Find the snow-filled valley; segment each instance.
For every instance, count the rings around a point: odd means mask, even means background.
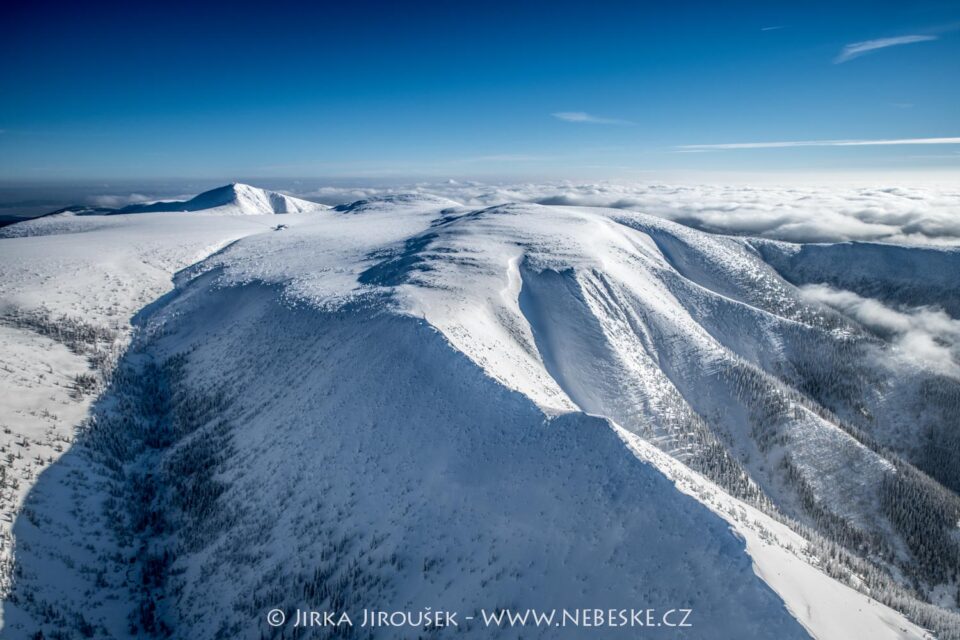
[[[0,621],[3,638],[222,638],[463,636],[467,637],[960,638],[960,248],[852,242],[810,244],[715,234],[632,209],[492,201],[480,206],[448,194],[386,193],[331,207],[244,185],[230,185],[187,200],[108,209],[74,208],[0,230],[0,509]],[[689,627],[488,627],[477,612],[501,609],[690,609]],[[271,627],[269,611],[368,609],[460,611],[458,629]]]

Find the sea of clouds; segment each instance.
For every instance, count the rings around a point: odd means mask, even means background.
[[[730,184],[681,185],[626,183],[527,182],[498,184],[453,180],[412,184],[376,185],[325,184],[321,181],[248,180],[253,185],[332,205],[399,193],[422,193],[445,197],[467,206],[483,207],[512,202],[526,202],[553,205],[606,207],[639,211],[712,232],[798,242],[871,241],[913,245],[920,244],[960,246],[960,184],[939,183],[921,186],[746,186]],[[168,185],[163,193],[142,190],[115,195],[104,191],[77,199],[90,205],[114,207],[160,199],[185,199],[215,184],[202,188]]]
[[[290,194],[331,204],[400,192],[420,192],[442,196],[469,206],[490,206],[507,202],[533,202],[539,204],[607,207],[644,212],[707,231],[799,242],[873,241],[908,244],[960,245],[960,186],[867,187],[795,187],[707,185],[537,183],[497,184],[452,181],[396,187],[322,187],[306,191],[290,190]]]

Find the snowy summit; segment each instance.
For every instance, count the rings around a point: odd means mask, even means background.
[[[162,201],[132,204],[118,208],[79,206],[64,208],[54,213],[74,213],[80,215],[107,215],[139,213],[186,212],[199,212],[235,215],[258,215],[303,213],[323,210],[329,208],[324,205],[293,197],[284,194],[239,183],[232,183],[227,185],[204,192],[188,200],[180,201]]]
[[[238,215],[254,215],[300,213],[325,209],[326,206],[240,183],[233,183],[222,187],[205,192],[187,201],[162,202],[132,205],[119,209],[116,213],[162,212],[183,211],[187,212],[198,211],[206,211],[212,213],[226,213]]]

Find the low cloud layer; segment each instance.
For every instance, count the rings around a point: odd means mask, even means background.
[[[595,206],[633,210],[672,220],[706,231],[800,242],[876,241],[905,244],[960,245],[960,187],[884,187],[870,188],[806,187],[683,186],[631,184],[532,183],[500,185],[450,181],[445,183],[385,188],[325,188],[297,195],[332,204],[401,191],[417,191],[442,196],[470,206],[488,206],[508,202],[533,202],[550,205]]]
[[[832,288],[826,285],[810,285],[800,289],[809,300],[825,304],[841,312],[897,346],[904,356],[927,366],[943,374],[960,377],[960,321],[952,318],[942,310],[925,307],[906,309],[894,309],[874,299],[862,297],[854,292]]]

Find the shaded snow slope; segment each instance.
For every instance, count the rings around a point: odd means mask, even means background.
[[[6,462],[0,494],[0,592],[9,586],[12,549],[10,530],[36,475],[70,448],[76,429],[129,340],[131,318],[140,310],[172,289],[174,273],[250,234],[274,233],[275,222],[266,216],[140,214],[136,216],[77,216],[66,214],[26,221],[3,229],[0,235],[0,398],[0,445]],[[284,219],[292,227],[310,215],[291,215]]]
[[[19,520],[17,536],[34,541],[20,556],[21,577],[13,592],[24,605],[5,610],[10,638],[33,628],[45,603],[28,601],[25,594],[42,591],[62,612],[122,637],[126,621],[108,594],[124,591],[123,572],[96,573],[110,558],[87,552],[63,556],[63,541],[119,536],[121,563],[138,556],[133,574],[149,574],[146,556],[172,559],[141,597],[156,606],[156,618],[184,637],[258,638],[273,631],[262,619],[271,607],[375,606],[408,610],[430,605],[467,612],[500,606],[628,608],[642,602],[657,608],[686,607],[695,610],[694,626],[682,634],[667,629],[644,631],[655,636],[760,638],[775,628],[779,638],[808,637],[772,591],[755,575],[744,546],[723,521],[680,492],[654,468],[634,458],[605,421],[576,413],[550,419],[525,397],[494,382],[423,321],[376,311],[376,305],[356,303],[333,313],[283,306],[275,289],[259,286],[219,289],[203,277],[151,321],[163,325],[163,336],[130,358],[130,367],[188,354],[164,382],[173,394],[218,398],[216,413],[193,424],[175,413],[164,447],[104,419],[74,452],[65,472],[52,470],[40,480],[30,507],[33,517]],[[120,501],[114,506],[115,518],[82,516],[77,522],[57,516],[71,493],[103,485],[102,492],[129,496],[127,485],[150,465],[160,486],[180,486],[177,492],[153,494],[141,512]],[[557,629],[504,632],[504,637],[558,637]],[[492,631],[477,623],[463,627],[464,637],[490,637]],[[52,571],[62,576],[54,590],[32,587]],[[197,461],[207,465],[204,478],[179,479]],[[93,601],[76,600],[84,585],[101,596]],[[127,521],[130,528],[111,532],[108,523]],[[609,630],[603,635],[637,635],[635,630]],[[107,468],[124,463],[120,481]],[[417,632],[390,632],[388,637],[415,637]],[[579,638],[584,631],[573,629],[559,635]],[[222,379],[211,380],[210,370],[226,372]],[[138,605],[129,616],[141,621]]]

